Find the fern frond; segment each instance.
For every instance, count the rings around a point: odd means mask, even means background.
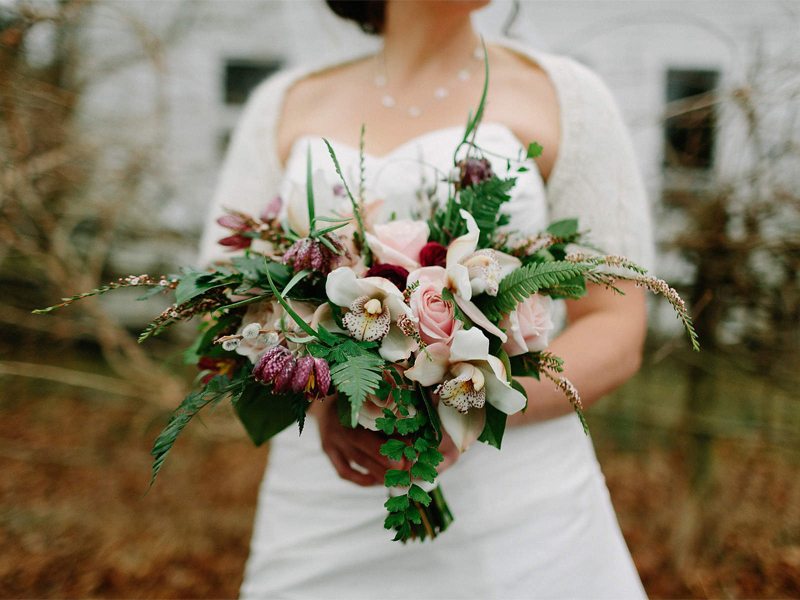
[[[155,440],[151,453],[153,459],[150,484],[152,486],[169,452],[180,434],[192,418],[204,407],[217,403],[242,385],[241,381],[230,381],[226,376],[218,376],[213,379],[201,390],[192,393],[185,397],[179,406],[171,416],[166,426]]]
[[[574,278],[581,276],[590,268],[584,264],[559,261],[538,263],[531,263],[515,270],[502,280],[496,297],[483,297],[480,307],[488,318],[492,320],[498,320],[504,315],[514,310],[518,304],[539,291],[545,289],[557,289],[563,284]]]
[[[338,392],[347,396],[350,403],[351,425],[356,426],[359,411],[367,395],[376,392],[382,379],[383,369],[385,364],[383,360],[377,356],[370,354],[361,354],[356,356],[348,357],[346,361],[338,364],[331,368],[331,378]]]

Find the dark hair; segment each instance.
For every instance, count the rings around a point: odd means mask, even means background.
[[[364,32],[371,34],[382,34],[384,27],[386,0],[326,0],[327,4],[334,13],[340,17],[350,20],[355,21]]]

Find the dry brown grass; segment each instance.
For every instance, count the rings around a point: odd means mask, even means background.
[[[224,408],[189,427],[166,466],[157,485],[145,495],[149,473],[149,446],[166,415],[146,402],[71,390],[66,387],[7,376],[3,383],[0,432],[0,597],[234,598],[240,584],[266,451],[253,448],[243,434],[238,438],[213,434],[234,417]],[[800,596],[800,456],[797,446],[767,438],[756,429],[750,437],[721,437],[713,443],[711,475],[700,491],[690,489],[687,473],[692,437],[676,429],[654,430],[651,425],[630,425],[630,409],[613,410],[621,403],[612,398],[604,411],[589,412],[593,435],[625,536],[651,598],[791,598]]]

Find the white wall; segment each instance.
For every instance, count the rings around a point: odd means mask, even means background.
[[[99,3],[85,46],[90,63],[137,52],[140,46],[129,33],[132,26],[160,38],[169,20],[180,14],[185,27],[162,55],[155,58],[161,72],[157,73],[143,60],[93,85],[84,105],[85,122],[104,137],[147,140],[160,136],[158,182],[151,187],[153,205],[163,220],[179,229],[197,231],[215,183],[220,135],[234,125],[239,109],[223,104],[223,69],[226,58],[284,58],[288,64],[307,63],[361,53],[376,47],[378,40],[361,34],[356,27],[332,16],[321,0],[189,0],[186,4],[171,0],[107,1]],[[538,47],[574,56],[596,69],[611,87],[631,128],[651,197],[655,200],[660,195],[663,136],[661,116],[664,106],[666,68],[671,67],[714,68],[722,71],[724,88],[736,87],[744,79],[756,46],[763,42],[777,55],[796,50],[800,3],[775,1],[671,0],[550,0],[522,3],[512,34]],[[741,141],[737,134],[737,116],[733,110],[720,135],[718,170],[724,174],[740,169]],[[477,27],[488,36],[498,35],[513,6],[507,1],[497,1],[476,15]],[[185,248],[173,261],[191,261],[191,248]],[[679,262],[664,265],[666,272],[678,273],[683,267]],[[164,111],[162,120],[151,118],[160,102]],[[165,96],[158,97],[159,81],[164,84]]]

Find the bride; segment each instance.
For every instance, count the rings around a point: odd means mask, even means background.
[[[316,404],[311,412],[316,419],[299,438],[294,428],[277,435],[271,445],[269,466],[261,488],[249,559],[241,590],[243,598],[642,598],[644,591],[620,531],[590,439],[584,435],[568,401],[548,382],[522,377],[529,400],[527,412],[511,417],[501,451],[476,443],[462,454],[450,443],[440,478],[456,520],[436,541],[403,546],[382,530],[385,458],[376,451],[383,440],[374,432],[340,426],[334,402]],[[262,83],[249,98],[225,159],[201,248],[202,263],[225,259],[215,241],[225,235],[215,223],[224,206],[258,214],[277,192],[285,201],[304,190],[306,153],[309,148],[320,177],[334,186],[336,179],[322,137],[331,140],[347,177],[358,180],[359,130],[366,125],[366,193],[380,199],[382,216],[413,217],[422,191],[437,194],[436,182],[452,168],[452,153],[482,92],[483,68],[480,39],[471,25],[471,13],[485,1],[383,0],[348,2],[327,0],[334,11],[384,38],[380,53],[337,64],[284,71]],[[534,140],[545,150],[519,174],[512,201],[505,206],[515,230],[533,234],[557,219],[576,217],[595,245],[648,265],[651,261],[650,227],[646,197],[627,132],[609,91],[592,71],[565,57],[545,53],[503,39],[487,43],[490,77],[488,100],[476,141],[486,151],[498,176],[507,174],[506,157],[517,157]],[[646,326],[644,293],[623,282],[624,297],[593,286],[581,300],[555,303],[551,317],[560,330],[548,348],[565,359],[566,372],[588,405],[626,381],[639,367]]]

